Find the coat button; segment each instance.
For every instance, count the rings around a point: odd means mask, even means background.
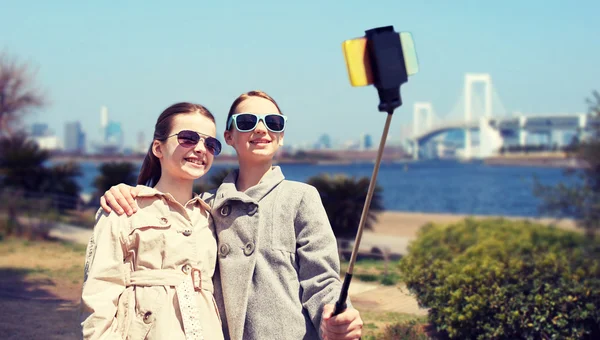
[[[161,224],[166,225],[168,223],[168,219],[164,217],[163,216],[160,220]]]
[[[187,275],[190,273],[192,268],[191,265],[187,264],[186,263],[183,267],[182,265],[182,272]]]
[[[255,246],[253,242],[249,242],[245,245],[244,250],[244,254],[247,256],[251,255],[254,252]]]
[[[154,319],[151,311],[148,311],[144,314],[143,319],[144,323],[148,324],[152,322]]]
[[[258,206],[255,204],[250,204],[248,207],[248,211],[247,211],[249,216],[253,216],[257,211],[258,210]]]
[[[181,233],[185,236],[190,236],[192,234],[192,230],[190,229],[186,229]]]
[[[226,257],[230,251],[229,245],[225,243],[224,243],[220,245],[219,249],[219,253],[222,257]]]
[[[221,209],[220,211],[221,215],[226,217],[227,216],[230,214],[231,210],[231,209],[230,205],[224,205]]]

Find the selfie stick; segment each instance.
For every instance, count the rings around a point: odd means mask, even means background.
[[[365,31],[367,40],[366,60],[369,60],[372,73],[373,85],[377,88],[380,100],[378,108],[379,112],[387,112],[387,117],[381,138],[377,155],[358,229],[350,261],[345,276],[339,298],[335,305],[333,315],[338,315],[346,309],[346,301],[361,238],[374,190],[384,148],[394,110],[402,105],[400,93],[400,86],[408,80],[408,76],[405,64],[405,59],[399,33],[395,32],[392,25],[372,29]]]

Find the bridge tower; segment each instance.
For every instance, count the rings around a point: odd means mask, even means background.
[[[423,114],[425,115],[426,129],[431,129],[433,124],[433,113],[432,104],[429,102],[415,102],[413,108],[413,136],[417,136],[421,131],[420,122],[420,118]],[[413,144],[413,157],[416,161],[418,159],[419,149],[419,145],[417,140]]]
[[[477,83],[482,83],[485,87],[484,110],[484,118],[489,120],[492,116],[492,89],[491,76],[488,74],[467,73],[465,76],[464,97],[465,103],[465,121],[468,125],[474,119],[473,114],[473,85]],[[469,128],[465,129],[464,153],[463,157],[466,159],[471,159],[472,157],[471,132]]]

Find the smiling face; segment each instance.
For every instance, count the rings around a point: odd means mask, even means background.
[[[261,119],[254,130],[247,132],[241,132],[237,130],[233,124],[224,134],[225,140],[227,144],[233,147],[236,151],[240,162],[253,163],[271,162],[280,145],[283,145],[284,132],[277,133],[269,131]],[[233,113],[251,113],[259,115],[274,113],[280,114],[280,112],[275,104],[269,100],[258,96],[251,96],[246,98],[237,105]]]
[[[181,181],[192,181],[202,176],[207,173],[213,163],[214,155],[208,151],[202,138],[194,147],[186,147],[179,144],[178,136],[172,136],[183,130],[189,130],[213,137],[216,135],[216,127],[214,122],[209,118],[199,113],[187,113],[177,115],[172,119],[170,137],[163,141],[154,140],[152,150],[154,154],[159,159],[161,166],[161,178],[169,177],[170,180]]]

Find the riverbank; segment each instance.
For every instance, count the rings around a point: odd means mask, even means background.
[[[484,163],[487,165],[510,166],[526,166],[547,167],[570,168],[581,168],[585,165],[576,158],[570,156],[563,152],[541,152],[539,153],[513,153],[500,155],[484,159]]]

